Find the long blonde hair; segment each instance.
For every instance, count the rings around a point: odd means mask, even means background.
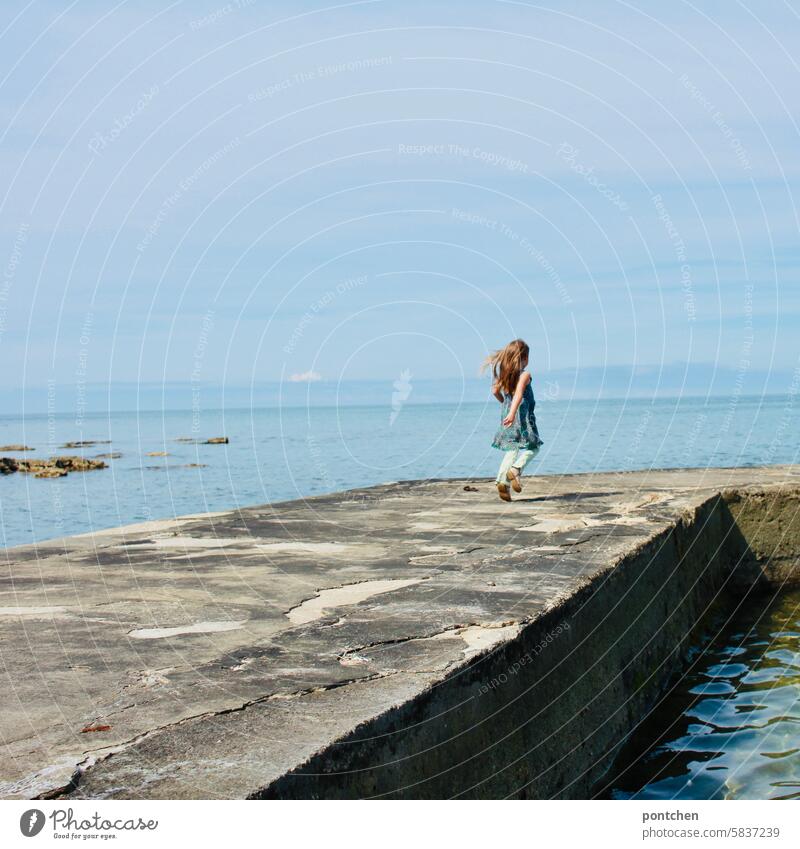
[[[515,339],[503,348],[493,352],[486,359],[482,365],[481,372],[491,367],[492,374],[494,381],[500,390],[506,395],[510,395],[514,393],[521,372],[529,356],[529,346],[521,339]]]

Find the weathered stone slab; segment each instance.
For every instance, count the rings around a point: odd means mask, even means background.
[[[221,798],[255,796],[583,796],[679,663],[705,610],[730,587],[795,579],[799,547],[800,466],[662,471],[526,478],[524,493],[508,505],[498,500],[492,483],[483,480],[398,483],[299,501],[135,525],[5,550],[0,575],[0,636],[2,647],[0,795],[7,797]]]

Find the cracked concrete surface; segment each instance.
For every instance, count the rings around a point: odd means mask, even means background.
[[[0,614],[3,652],[0,775],[0,796],[8,798],[47,796],[150,798],[227,798],[257,795],[357,731],[468,673],[480,685],[482,659],[519,641],[521,635],[575,598],[620,563],[725,489],[799,487],[800,469],[788,466],[759,469],[683,470],[524,478],[525,491],[508,505],[498,501],[492,483],[481,480],[407,482],[248,509],[158,521],[4,550]],[[441,769],[434,758],[420,769]],[[110,726],[109,730],[85,733],[92,726]]]

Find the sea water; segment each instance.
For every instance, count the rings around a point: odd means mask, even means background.
[[[110,468],[43,480],[21,472],[0,477],[0,546],[10,546],[147,520],[293,499],[391,481],[432,478],[494,477],[501,454],[490,446],[501,408],[491,397],[484,403],[390,403],[356,406],[306,406],[191,411],[140,411],[85,415],[78,426],[74,414],[0,416],[0,444],[23,443],[35,449],[32,453],[1,452],[15,457],[82,453],[60,447],[70,440],[110,440],[82,450],[85,457],[119,451],[119,459],[106,460]],[[677,467],[740,466],[797,462],[800,407],[791,396],[743,397],[665,398],[654,400],[538,400],[536,411],[543,447],[526,472],[548,474]],[[227,435],[228,445],[195,444],[175,441],[180,438],[203,439]],[[168,452],[166,457],[147,456],[153,452]]]
[[[692,667],[675,684],[631,737],[599,795],[620,799],[660,800],[709,799],[800,799],[800,590],[787,590],[774,595],[751,596],[731,614],[717,616],[709,642],[699,647]]]
[[[345,405],[163,412],[143,411],[85,416],[79,428],[74,415],[0,416],[0,444],[25,443],[36,451],[0,453],[39,457],[80,452],[59,447],[65,442],[86,439],[111,441],[83,449],[84,456],[119,452],[106,469],[46,480],[18,473],[0,477],[0,545],[13,545],[147,520],[279,501],[397,480],[494,476],[501,454],[489,446],[499,418],[499,404],[483,403]],[[603,792],[616,798],[789,798],[800,794],[800,592],[773,600],[754,600],[719,630],[717,638],[699,649],[695,665],[635,734]],[[799,408],[792,397],[732,397],[715,399],[681,398],[655,400],[539,401],[536,412],[544,446],[527,471],[542,474],[680,467],[742,466],[798,462]],[[227,435],[229,445],[209,445],[175,441],[183,436],[199,440]],[[147,456],[165,450],[167,457]]]

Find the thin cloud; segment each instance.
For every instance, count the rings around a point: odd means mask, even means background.
[[[289,378],[289,382],[304,382],[308,383],[320,381],[322,378],[320,373],[310,370],[302,373],[292,374]]]

